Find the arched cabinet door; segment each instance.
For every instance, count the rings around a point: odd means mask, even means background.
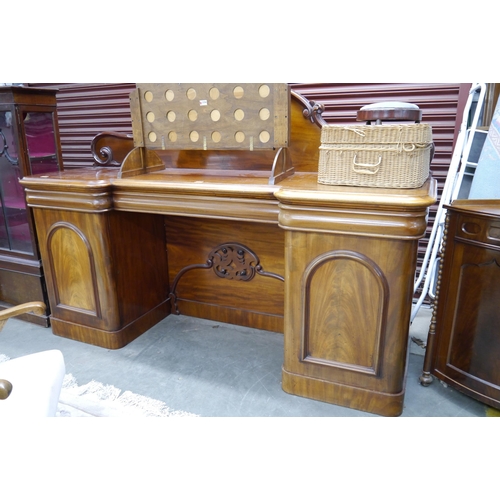
[[[58,222],[49,229],[46,245],[46,249],[49,261],[55,300],[54,306],[61,313],[66,310],[71,313],[91,316],[99,320],[102,316],[99,295],[99,289],[97,281],[96,265],[92,247],[86,235],[73,224],[65,222]]]
[[[301,350],[301,361],[307,363],[376,376],[380,373],[381,352],[383,344],[389,294],[387,280],[378,265],[361,253],[350,251],[337,250],[318,256],[305,270],[303,278],[303,320]]]
[[[57,331],[57,324],[59,320],[99,329],[118,330],[122,324],[119,297],[120,292],[116,286],[116,270],[113,264],[113,249],[109,239],[111,224],[111,212],[89,213],[73,211],[62,213],[35,210],[35,214],[40,231],[41,249],[46,267],[47,282],[52,311],[53,327]]]

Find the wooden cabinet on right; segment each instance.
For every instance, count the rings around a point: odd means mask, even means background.
[[[456,200],[448,209],[444,240],[442,260],[437,280],[436,298],[421,383],[426,386],[432,382],[431,374],[460,391],[490,406],[500,409],[500,200]]]

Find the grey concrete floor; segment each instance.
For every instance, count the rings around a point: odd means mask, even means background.
[[[94,380],[162,401],[173,410],[180,410],[206,417],[377,417],[372,414],[287,394],[281,388],[281,369],[283,361],[283,335],[274,333],[188,317],[171,315],[122,349],[111,350],[74,341],[53,335],[51,329],[14,319],[9,320],[0,334],[0,353],[12,358],[48,349],[60,349],[64,355],[67,373],[71,373],[80,385]],[[425,349],[411,341],[403,417],[486,417],[487,406],[435,380],[429,387],[422,387],[418,380],[423,365]],[[430,309],[423,306],[411,326],[410,335],[425,342],[431,314]]]

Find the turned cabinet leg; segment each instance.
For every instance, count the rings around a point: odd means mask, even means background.
[[[419,378],[421,385],[426,386],[430,385],[433,381],[433,377],[432,377],[430,372],[432,364],[432,356],[434,348],[435,333],[436,319],[436,312],[435,301],[433,304],[433,311],[432,315],[428,334],[427,343],[424,360],[423,369],[422,373]]]
[[[425,387],[429,386],[433,381],[433,379],[430,373],[423,371],[420,377],[419,378],[421,385]]]
[[[444,251],[446,244],[449,222],[448,218],[446,218],[443,236],[443,240],[440,252],[440,259],[436,282],[436,288],[435,297],[432,304],[432,309],[433,311],[429,329],[426,349],[422,374],[419,378],[421,385],[428,386],[432,383],[433,379],[431,375],[432,362],[436,339],[436,322],[439,299],[439,292],[440,292],[444,260]]]

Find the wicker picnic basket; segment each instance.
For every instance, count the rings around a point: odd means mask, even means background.
[[[422,186],[428,177],[433,147],[431,126],[424,123],[399,124],[361,125],[346,126],[340,125],[326,125],[322,127],[318,174],[318,182],[323,184],[360,186],[390,188],[416,188]]]

